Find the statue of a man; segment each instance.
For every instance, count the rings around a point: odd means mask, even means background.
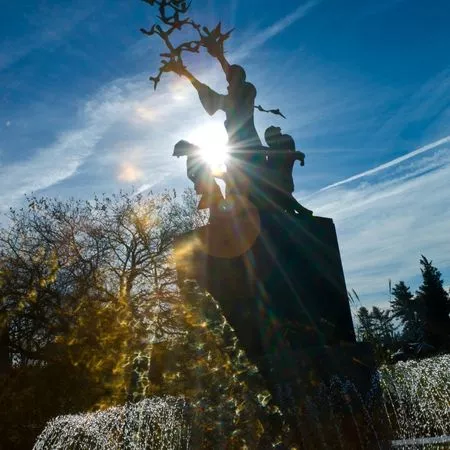
[[[180,69],[179,74],[185,76],[192,84],[197,91],[201,102],[204,108],[209,115],[213,115],[219,110],[225,111],[226,116],[225,126],[229,139],[229,144],[232,149],[241,150],[250,149],[257,150],[261,148],[262,144],[255,127],[254,120],[254,105],[257,92],[254,85],[246,81],[246,74],[244,69],[238,65],[228,65],[226,62],[223,66],[228,84],[228,95],[223,95],[216,92],[208,86],[202,83],[184,67]]]
[[[292,137],[287,134],[282,134],[280,128],[271,126],[265,132],[265,139],[269,149],[267,163],[269,178],[267,182],[269,186],[268,193],[271,201],[277,206],[293,214],[312,215],[312,211],[305,208],[293,197],[294,188],[293,173],[294,162],[299,161],[302,166],[304,165],[305,154],[295,149],[295,143]]]
[[[264,162],[264,155],[263,148],[254,123],[254,108],[256,93],[256,89],[254,85],[246,81],[246,74],[243,68],[237,65],[230,65],[222,56],[219,60],[225,73],[228,84],[228,94],[223,95],[216,92],[208,86],[200,82],[187,68],[180,64],[174,71],[180,75],[185,76],[192,84],[197,91],[203,107],[210,116],[220,110],[224,111],[226,115],[225,127],[227,131],[231,157],[228,166],[227,193],[238,192],[242,195],[247,195],[254,189],[258,175],[258,169]]]

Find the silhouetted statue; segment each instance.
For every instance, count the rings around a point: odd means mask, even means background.
[[[294,187],[293,174],[292,174],[295,161],[300,161],[301,166],[304,166],[305,154],[295,150],[295,143],[292,137],[286,134],[282,134],[280,128],[272,126],[265,131],[265,139],[269,148],[267,160],[268,176],[266,182],[268,186],[268,194],[271,202],[292,214],[312,215],[312,211],[305,208],[293,197]]]
[[[198,80],[188,69],[181,65],[176,69],[178,74],[186,77],[192,84],[197,91],[202,105],[209,115],[213,115],[220,110],[226,113],[225,127],[228,135],[228,142],[231,157],[227,166],[228,178],[227,193],[237,193],[241,195],[251,195],[250,193],[255,186],[255,180],[259,177],[258,170],[264,163],[264,154],[262,144],[255,127],[254,116],[256,89],[253,84],[246,81],[246,74],[243,68],[237,65],[229,65],[223,56],[220,60],[228,83],[228,94],[224,95],[218,93]]]
[[[231,156],[227,164],[226,185],[226,194],[247,201],[259,208],[263,203],[264,172],[266,167],[266,152],[257,133],[254,121],[254,109],[285,117],[278,109],[265,109],[260,105],[254,105],[257,92],[255,86],[247,81],[245,69],[238,65],[230,65],[225,56],[224,44],[233,31],[223,32],[220,23],[213,29],[200,25],[187,16],[190,8],[190,3],[177,0],[146,0],[148,4],[158,9],[158,23],[154,24],[148,29],[140,29],[148,37],[160,37],[167,50],[160,54],[162,58],[158,74],[149,78],[153,81],[155,90],[164,73],[175,73],[189,80],[198,93],[201,104],[209,115],[213,115],[220,110],[225,112],[226,117],[225,124]],[[183,55],[187,53],[198,53],[203,49],[219,62],[227,80],[227,94],[220,94],[196,78],[184,64]],[[185,28],[197,35],[197,39],[185,41],[179,36]],[[284,195],[278,199],[287,204],[286,208],[293,211],[294,199]],[[191,33],[185,37],[192,37]],[[299,204],[295,210],[299,211]],[[178,39],[174,39],[178,34]]]
[[[194,184],[195,192],[202,197],[198,205],[198,210],[210,208],[212,216],[223,198],[223,196],[219,186],[215,180],[209,165],[205,162],[200,153],[200,148],[184,140],[180,140],[175,146],[174,149],[173,156],[179,157],[183,156],[187,156],[187,176]]]
[[[256,95],[256,89],[253,84],[246,81],[246,74],[244,70],[241,66],[235,65],[229,66],[225,65],[228,95],[219,94],[206,85],[197,80],[187,69],[182,69],[181,74],[187,77],[198,92],[201,103],[208,114],[213,115],[219,110],[225,111],[226,117],[225,126],[229,139],[228,143],[231,148],[239,150],[248,149],[257,150],[261,148],[262,144],[255,127],[254,122],[254,103]]]

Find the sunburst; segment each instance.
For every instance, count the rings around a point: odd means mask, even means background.
[[[226,165],[229,153],[229,149],[227,145],[227,135],[222,124],[217,122],[213,122],[200,126],[192,131],[188,138],[189,141],[201,148],[201,155],[204,160],[210,167],[214,174],[219,175],[223,174],[226,170]]]

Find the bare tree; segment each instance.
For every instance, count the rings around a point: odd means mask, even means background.
[[[196,210],[192,193],[187,192],[181,200],[173,193],[166,192],[160,195],[135,195],[123,193],[109,197],[105,196],[86,202],[74,200],[64,201],[33,197],[28,199],[28,208],[10,212],[10,226],[0,231],[0,313],[3,327],[8,329],[9,345],[15,365],[43,364],[59,358],[69,358],[74,363],[97,364],[109,354],[114,362],[118,353],[132,355],[152,340],[165,339],[180,333],[176,312],[179,299],[175,269],[172,259],[172,246],[175,236],[201,223],[205,219]],[[125,340],[129,346],[128,350],[122,347]]]

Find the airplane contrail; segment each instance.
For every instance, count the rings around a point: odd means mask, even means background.
[[[330,189],[334,187],[339,186],[364,177],[381,171],[389,168],[425,152],[433,149],[444,144],[450,143],[450,135],[441,139],[421,147],[413,151],[367,171],[361,173],[340,181],[327,186],[319,190],[318,192],[322,192]]]
[[[299,6],[292,12],[286,16],[280,19],[265,29],[256,34],[250,41],[242,46],[238,51],[234,53],[232,59],[237,60],[244,58],[253,51],[260,47],[269,40],[284,31],[293,24],[302,18],[306,16],[309,11],[324,1],[322,0],[311,0]]]

